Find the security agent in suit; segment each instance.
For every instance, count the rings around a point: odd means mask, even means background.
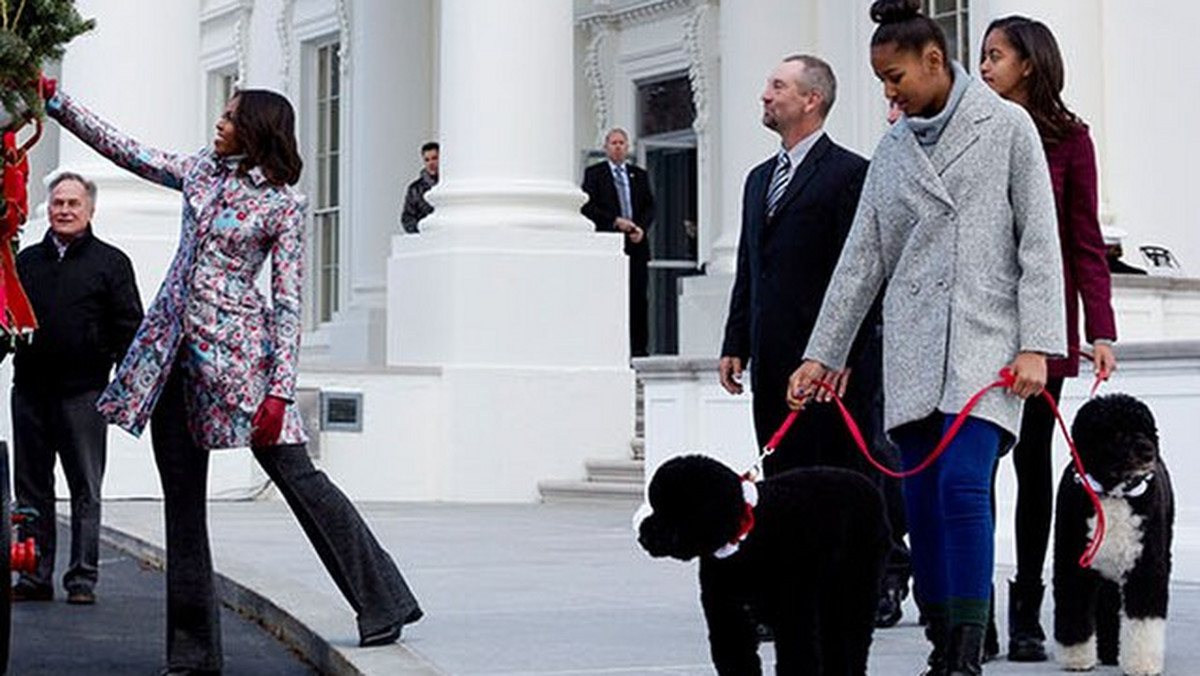
[[[648,278],[649,246],[646,232],[654,219],[655,207],[648,176],[645,170],[627,161],[629,146],[628,134],[623,129],[615,128],[608,132],[605,142],[606,161],[588,167],[585,172],[582,188],[589,198],[580,211],[594,223],[597,232],[624,232],[624,251],[629,260],[630,347],[632,356],[646,356],[648,344],[647,316],[648,312]]]
[[[828,64],[812,56],[792,56],[781,62],[769,76],[762,96],[764,125],[779,134],[783,146],[777,154],[754,168],[746,178],[736,277],[732,291],[719,370],[721,385],[732,394],[742,393],[741,375],[747,364],[751,372],[755,426],[759,444],[764,445],[789,413],[783,397],[790,373],[799,364],[856,209],[868,161],[830,141],[822,127],[836,94],[836,81]],[[844,425],[833,406],[818,406],[802,415],[764,465],[769,475],[800,466],[829,465],[860,468],[858,452],[852,447]],[[840,373],[836,384],[853,404],[856,420],[867,421],[871,408],[868,395],[878,391],[879,367],[877,358]],[[855,355],[862,354],[864,344],[879,339],[871,326],[859,338]]]
[[[763,95],[763,124],[780,135],[781,152],[754,168],[746,179],[737,267],[719,368],[720,383],[732,394],[742,393],[741,375],[748,364],[754,391],[753,410],[758,443],[764,446],[789,413],[783,394],[792,370],[801,362],[802,352],[815,323],[827,287],[854,217],[867,168],[866,160],[832,142],[821,129],[836,97],[836,78],[827,63],[812,56],[788,56],[769,76]],[[889,558],[886,584],[881,596],[880,627],[897,622],[909,575],[909,554],[904,539],[904,514],[898,481],[884,477],[864,461],[834,405],[813,406],[800,415],[775,452],[763,461],[768,477],[792,468],[825,465],[856,469],[871,477],[886,495],[893,532],[893,551]],[[849,367],[835,380],[875,456],[898,465],[892,445],[883,432],[881,331],[877,318],[863,324]]]

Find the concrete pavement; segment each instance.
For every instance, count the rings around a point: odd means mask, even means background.
[[[396,558],[427,613],[423,621],[406,628],[401,644],[377,649],[358,649],[353,614],[326,574],[285,505],[280,501],[211,502],[210,523],[215,562],[226,599],[274,626],[326,673],[384,675],[526,676],[711,674],[693,564],[650,559],[635,545],[630,523],[634,504],[481,505],[421,503],[364,503],[359,506],[379,538]],[[1181,514],[1176,533],[1174,582],[1168,636],[1168,674],[1200,673],[1200,645],[1193,638],[1200,629],[1200,528]],[[163,539],[161,504],[153,500],[105,503],[106,534],[110,540],[151,560],[160,558]],[[910,600],[900,626],[875,633],[870,673],[888,676],[918,673],[927,650]],[[987,665],[986,674],[1060,674],[1055,664],[1022,665],[1000,661]],[[1006,607],[1004,578],[1012,570],[1002,563],[997,573],[998,607]],[[1002,535],[997,547],[1001,563],[1012,544]],[[1044,622],[1049,628],[1052,609],[1046,604]],[[1108,667],[1092,673],[1117,674],[1120,670]]]

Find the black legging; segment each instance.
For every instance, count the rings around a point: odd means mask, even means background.
[[[1053,413],[1045,399],[1041,395],[1025,400],[1019,440],[1013,450],[1013,459],[1017,483],[1017,497],[1015,513],[1015,537],[1017,566],[1016,581],[1019,586],[1041,584],[1052,519],[1053,472],[1054,468],[1051,456],[1052,443],[1056,423]],[[1045,388],[1057,402],[1060,398],[1064,378],[1049,378]],[[995,473],[993,479],[993,515],[995,512]]]

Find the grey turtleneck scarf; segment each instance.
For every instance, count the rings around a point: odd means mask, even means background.
[[[913,132],[920,146],[928,152],[930,148],[936,144],[959,104],[966,89],[969,75],[957,61],[951,61],[953,82],[951,91],[946,103],[942,110],[932,117],[907,117],[908,126]]]

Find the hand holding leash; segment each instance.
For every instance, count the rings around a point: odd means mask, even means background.
[[[790,378],[786,396],[787,405],[791,410],[796,411],[802,410],[806,401],[816,393],[820,383],[826,381],[830,374],[830,369],[816,360],[805,360],[793,373]]]
[[[1041,394],[1047,381],[1047,371],[1046,358],[1044,354],[1032,352],[1020,352],[1014,360],[1006,369],[1013,375],[1013,381],[1009,388],[1011,392],[1022,399]]]

